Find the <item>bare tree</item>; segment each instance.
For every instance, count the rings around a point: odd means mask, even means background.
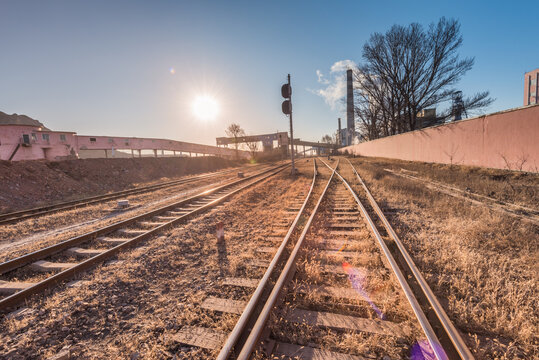
[[[332,151],[335,152],[337,148],[338,142],[338,134],[336,131],[333,136],[327,134],[322,137],[321,142],[324,143],[332,145]]]
[[[234,142],[236,153],[236,158],[238,158],[238,152],[240,140],[241,137],[245,136],[245,132],[241,127],[239,124],[233,123],[229,125],[225,131],[225,132],[228,137],[232,137],[234,138]]]
[[[321,140],[322,143],[330,144],[334,144],[335,142],[333,137],[327,134],[323,136]]]
[[[251,156],[251,160],[256,160],[256,154],[259,149],[259,142],[254,140],[252,141],[247,141],[246,144],[250,152]]]
[[[464,75],[474,64],[474,58],[461,59],[457,52],[463,41],[460,31],[460,25],[457,20],[442,18],[436,24],[432,24],[425,30],[420,24],[414,23],[407,26],[395,25],[384,34],[374,33],[363,47],[363,64],[356,69],[355,78],[358,90],[356,114],[359,120],[359,126],[363,139],[372,139],[418,129],[417,115],[420,111],[452,100],[458,90],[454,88]],[[489,92],[485,91],[463,99],[463,106],[466,111],[481,109],[491,104],[493,99],[489,98]],[[442,112],[432,124],[442,122],[451,116],[451,111]]]

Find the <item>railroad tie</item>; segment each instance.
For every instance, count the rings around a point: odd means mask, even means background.
[[[303,346],[287,343],[277,342],[272,354],[278,357],[296,358],[306,360],[365,360],[366,358],[359,356],[351,355],[319,349],[307,346]]]
[[[175,216],[154,216],[153,219],[159,221],[164,221],[166,222],[177,219],[179,217]]]
[[[356,207],[348,206],[336,206],[331,209],[335,212],[347,212],[345,213],[357,212],[357,208]]]
[[[0,281],[0,295],[10,295],[15,293],[21,290],[23,290],[34,285],[34,283],[24,282],[14,282]]]
[[[404,337],[406,333],[399,324],[389,321],[374,319],[368,319],[359,317],[327,312],[310,311],[298,309],[294,309],[287,312],[285,318],[289,321],[315,326],[328,328],[346,331],[347,330],[390,336]]]
[[[224,285],[243,287],[252,288],[256,288],[258,285],[259,281],[258,279],[244,278],[232,277],[228,277],[221,283]]]
[[[361,226],[360,224],[351,222],[335,222],[333,221],[326,226],[326,227],[332,229],[336,229],[349,228],[347,229],[356,228],[360,228]]]
[[[255,249],[255,251],[258,253],[273,254],[278,249],[274,247],[260,247]]]
[[[104,237],[100,237],[96,239],[99,241],[112,245],[116,246],[124,243],[128,240],[124,238],[118,238]]]
[[[202,303],[201,307],[208,310],[221,312],[230,313],[241,315],[247,303],[246,301],[242,301],[230,299],[220,298],[211,296],[206,299]]]
[[[116,232],[122,235],[129,236],[129,237],[138,236],[143,234],[147,232],[146,230],[127,229],[126,229],[120,229]]]
[[[333,216],[329,217],[329,220],[333,222],[334,221],[357,221],[360,219],[356,216],[342,215],[338,216]]]
[[[360,257],[363,254],[359,252],[349,251],[329,250],[321,250],[320,253],[325,256],[328,257],[339,257],[349,259],[356,258]]]
[[[279,243],[283,241],[284,235],[283,236],[279,236],[272,235],[264,237],[264,240],[270,242],[279,242]]]
[[[43,272],[62,271],[70,268],[78,264],[74,263],[57,263],[40,260],[30,265],[31,268],[36,271]]]
[[[255,267],[266,268],[270,265],[270,261],[269,260],[255,259],[250,259],[246,261],[246,265]]]
[[[188,345],[207,349],[214,350],[218,349],[225,340],[227,335],[226,333],[207,328],[191,326],[183,326],[181,330],[172,338],[180,343]]]
[[[281,239],[287,234],[288,230],[284,229],[280,229],[282,230],[276,230],[271,233],[268,237],[281,237]]]
[[[343,236],[356,237],[360,237],[362,236],[360,232],[355,231],[337,230],[329,230],[328,233],[332,236]]]
[[[309,295],[329,297],[338,299],[355,300],[364,300],[358,292],[352,288],[346,288],[336,287],[321,285],[301,285],[297,287],[297,292],[304,295]],[[372,300],[378,300],[377,298]]]
[[[90,257],[98,255],[106,251],[107,250],[101,249],[85,249],[77,247],[73,247],[69,249],[68,248],[67,253],[74,256],[85,257]]]
[[[182,216],[188,213],[190,211],[181,211],[171,210],[166,212],[168,213],[166,214],[172,215],[178,217],[178,216]]]
[[[165,224],[167,222],[159,222],[143,221],[145,222],[140,222],[139,225],[146,228],[154,228]]]
[[[356,220],[359,213],[356,208],[356,211],[350,212],[352,211],[345,211],[347,212],[341,211],[334,211],[329,214],[333,217],[345,217],[356,216]]]

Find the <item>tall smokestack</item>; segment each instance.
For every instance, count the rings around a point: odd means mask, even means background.
[[[351,145],[352,141],[355,131],[354,110],[353,89],[353,73],[351,69],[348,69],[347,72],[347,145]]]
[[[338,118],[338,126],[337,141],[337,145],[340,146],[342,145],[342,140],[341,142],[342,137],[341,132],[341,118]]]

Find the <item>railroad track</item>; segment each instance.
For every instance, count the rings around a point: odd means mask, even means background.
[[[125,190],[71,201],[58,203],[46,206],[33,208],[9,213],[0,214],[0,225],[15,223],[24,220],[54,213],[64,211],[117,199],[127,196],[136,195],[149,192],[173,187],[196,182],[205,179],[209,179],[225,175],[232,172],[238,171],[238,169],[229,169],[222,171],[194,176],[184,179],[180,179],[147,186],[139,187],[132,189]]]
[[[237,193],[254,185],[278,173],[290,165],[288,163],[268,168],[257,173],[224,185],[218,186],[191,197],[130,218],[82,235],[74,237],[69,239],[0,264],[0,297],[0,312],[9,311],[34,295],[42,292],[47,289],[63,283],[78,274],[114,256],[119,252],[133,246],[150,237],[171,227],[179,225],[194,216],[221,204]],[[31,279],[37,277],[38,281],[21,281],[21,279]],[[77,262],[65,260],[85,259]],[[44,278],[38,274],[46,274]]]
[[[205,310],[240,315],[234,329],[228,334],[205,328],[186,326],[178,332],[177,341],[184,344],[206,348],[218,353],[217,359],[281,358],[328,359],[402,358],[422,355],[426,359],[474,359],[472,355],[440,305],[350,161],[332,168],[322,160],[322,164],[315,173],[311,188],[288,231],[280,243],[264,249],[274,255],[262,279],[240,278],[225,281],[222,285],[249,288],[254,291],[248,302],[228,298],[210,297],[201,305]]]

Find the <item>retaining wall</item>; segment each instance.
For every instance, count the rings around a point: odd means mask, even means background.
[[[376,157],[394,158],[404,160],[477,166],[482,167],[539,172],[539,105],[534,105],[509,110],[397,135],[387,137],[354,145],[339,149],[340,152],[348,151],[357,155]]]

